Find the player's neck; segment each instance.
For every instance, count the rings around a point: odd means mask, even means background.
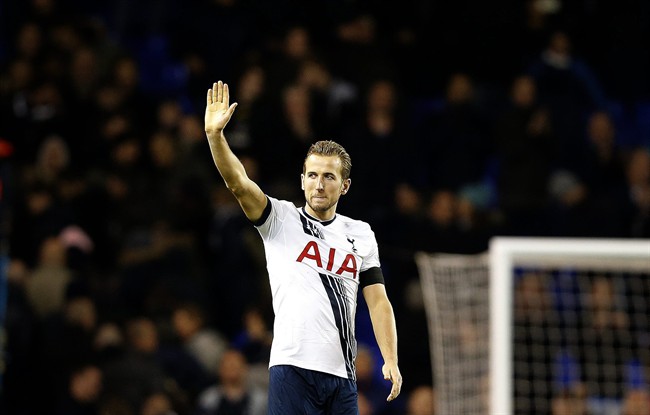
[[[305,212],[310,216],[318,220],[323,222],[332,220],[336,215],[336,209],[334,206],[326,211],[318,212],[314,211],[308,204],[304,208]]]

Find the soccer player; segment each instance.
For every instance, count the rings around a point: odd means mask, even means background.
[[[356,341],[354,328],[357,292],[361,288],[370,313],[374,333],[384,361],[382,371],[385,379],[393,383],[387,400],[391,401],[399,395],[403,383],[398,364],[396,327],[392,306],[386,294],[375,235],[368,224],[336,213],[339,198],[350,190],[351,159],[344,148],[332,141],[321,141],[312,145],[304,161],[301,182],[307,204],[299,209],[290,202],[279,200],[267,195],[248,177],[242,164],[230,149],[224,134],[224,129],[234,113],[237,103],[230,104],[228,85],[219,80],[208,90],[205,117],[205,129],[213,159],[226,185],[236,198],[246,216],[259,231],[264,244],[275,316],[270,360],[269,415],[323,414],[358,415],[355,369]]]

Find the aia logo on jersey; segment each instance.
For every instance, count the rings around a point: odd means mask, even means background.
[[[327,265],[324,269],[323,264],[324,258],[322,255],[318,245],[315,241],[311,241],[306,244],[296,261],[299,262],[313,261],[317,267],[332,272],[335,268],[334,264],[336,257],[336,248],[329,248],[327,259]],[[338,264],[334,274],[341,275],[345,272],[351,274],[353,279],[356,279],[357,275],[357,264],[355,256],[351,254],[347,254],[339,266]]]

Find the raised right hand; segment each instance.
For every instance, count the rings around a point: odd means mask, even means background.
[[[205,115],[205,130],[209,137],[214,134],[220,134],[231,118],[238,103],[229,104],[229,90],[228,85],[219,80],[218,82],[214,83],[212,88],[207,91],[207,99]]]

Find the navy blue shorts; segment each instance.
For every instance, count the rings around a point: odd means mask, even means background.
[[[357,388],[355,381],[325,373],[287,365],[279,365],[270,367],[269,401],[268,406],[270,415],[359,415]]]

